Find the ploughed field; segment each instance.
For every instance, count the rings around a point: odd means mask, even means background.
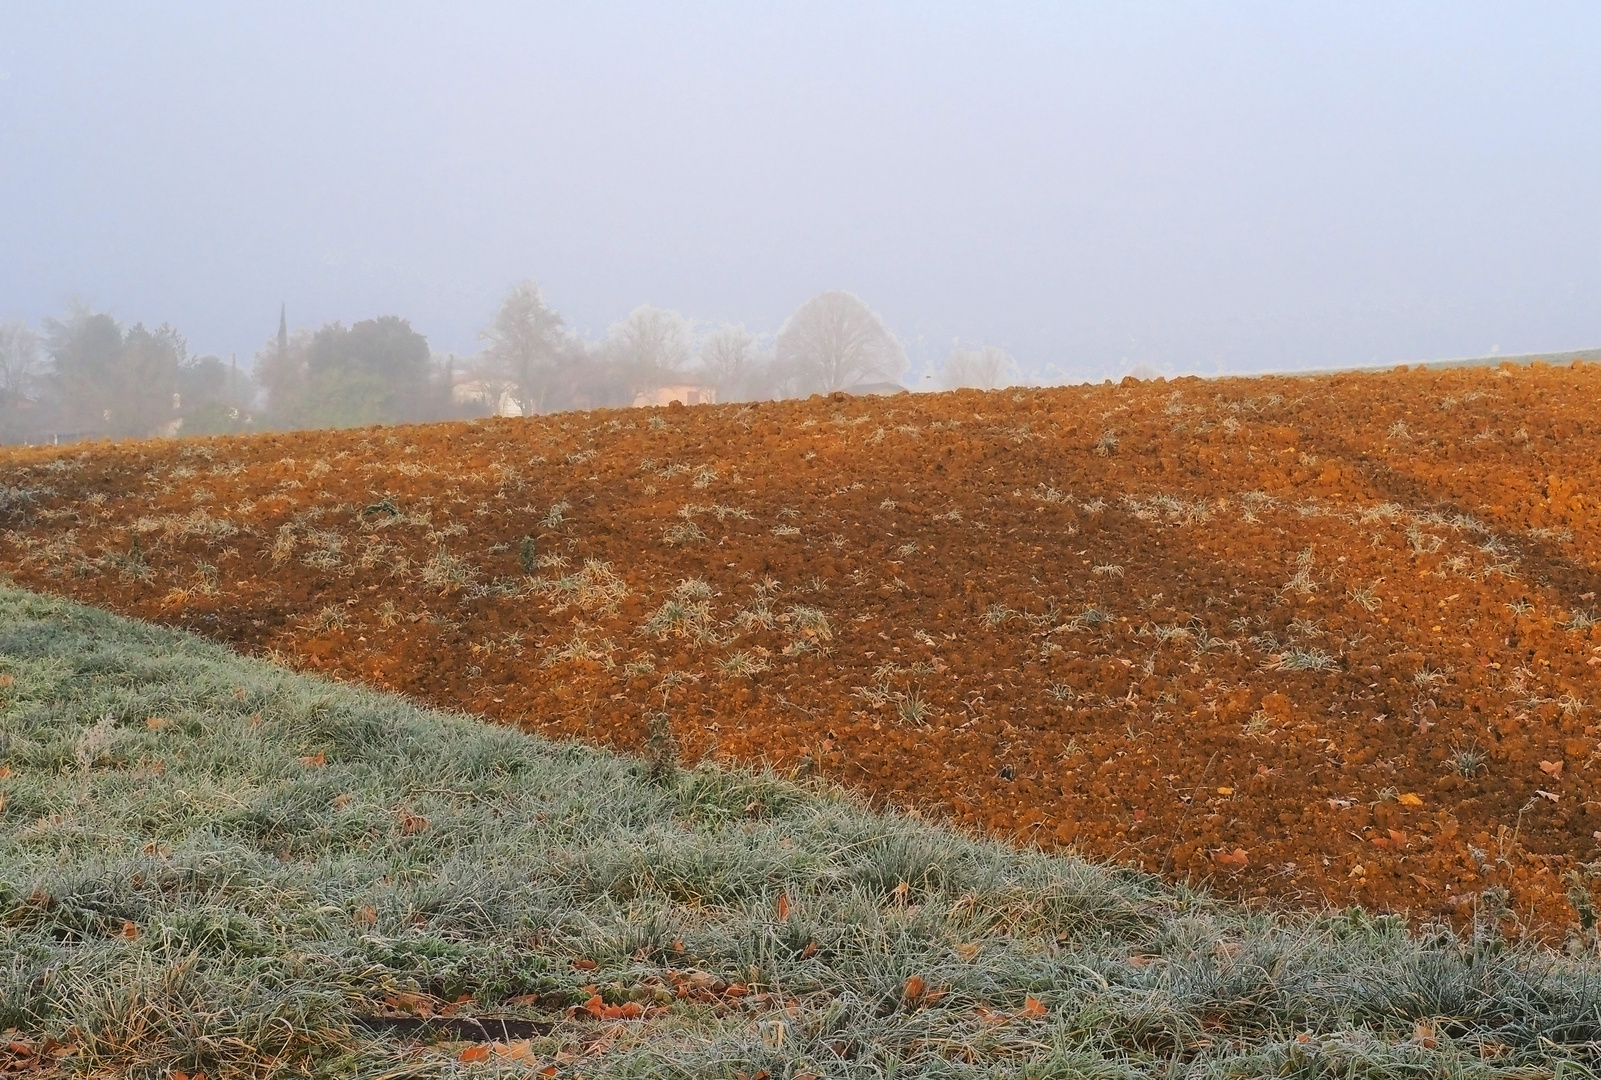
[[[0,456],[0,566],[19,583],[199,633],[248,651],[560,736],[658,755],[771,763],[1028,844],[1060,846],[1243,895],[1464,917],[1503,887],[1522,925],[1547,932],[1571,923],[1600,853],[1601,609],[1601,366],[1530,367],[1173,382],[601,412],[441,425],[4,451]]]

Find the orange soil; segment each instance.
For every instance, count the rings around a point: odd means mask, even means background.
[[[664,714],[686,760],[710,756],[820,773],[892,802],[1045,847],[1060,845],[1245,895],[1452,916],[1489,884],[1505,885],[1527,924],[1557,927],[1571,920],[1564,878],[1601,853],[1601,802],[1593,801],[1601,679],[1601,628],[1583,625],[1601,581],[1601,366],[1510,368],[1148,384],[603,412],[464,424],[7,451],[0,458],[0,563],[19,583],[191,630],[247,650],[557,735],[638,750],[654,714]]]

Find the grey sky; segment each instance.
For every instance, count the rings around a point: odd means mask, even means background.
[[[275,329],[280,299],[297,326],[401,313],[443,350],[467,353],[508,287],[532,276],[573,325],[594,336],[642,302],[769,332],[812,293],[849,288],[882,314],[919,364],[941,358],[953,340],[1005,345],[1032,375],[1097,379],[1142,362],[1169,371],[1277,369],[1601,345],[1601,5],[1343,4],[568,4],[44,5],[0,0],[0,312],[36,320],[81,295],[128,321],[174,322],[197,350],[248,355]]]

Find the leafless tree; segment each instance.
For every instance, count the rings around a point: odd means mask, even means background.
[[[897,379],[909,365],[904,349],[884,325],[882,319],[853,294],[837,290],[818,294],[795,311],[780,330],[776,343],[776,367],[792,374],[803,390],[832,392],[866,381]]]
[[[704,376],[718,388],[720,400],[740,400],[750,396],[755,387],[761,363],[757,350],[755,335],[748,332],[742,324],[726,324],[706,336],[700,350],[700,361]]]
[[[525,416],[543,412],[567,353],[562,317],[545,303],[540,288],[535,282],[526,281],[516,286],[504,300],[491,325],[479,334],[486,343],[484,372],[499,386],[505,388]]]
[[[680,372],[688,361],[691,351],[691,337],[688,322],[676,312],[643,305],[633,310],[625,319],[613,324],[609,329],[604,349],[611,359],[633,369],[671,374]]]
[[[997,389],[1010,385],[1015,374],[1015,364],[1004,350],[996,346],[988,345],[975,349],[956,347],[946,356],[941,368],[941,383],[947,389],[970,388],[985,390]]]
[[[44,372],[38,337],[22,319],[12,318],[0,324],[0,408],[8,408],[32,399],[41,389]]]

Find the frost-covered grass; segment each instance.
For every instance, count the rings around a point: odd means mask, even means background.
[[[764,775],[650,763],[543,740],[240,658],[196,639],[17,590],[0,588],[0,1029],[74,1046],[64,1071],[401,1077],[496,1070],[591,1076],[1185,1076],[1531,1076],[1595,1065],[1601,1032],[1601,966],[1482,934],[1415,933],[1361,913],[1255,914],[1130,873],[983,842]],[[543,1020],[533,1037],[463,1063],[461,1043],[421,1045],[358,1023],[400,1006],[425,1013],[454,1001],[457,1014]],[[640,1018],[607,1020],[581,1008],[598,994],[603,1004],[639,1003]]]

